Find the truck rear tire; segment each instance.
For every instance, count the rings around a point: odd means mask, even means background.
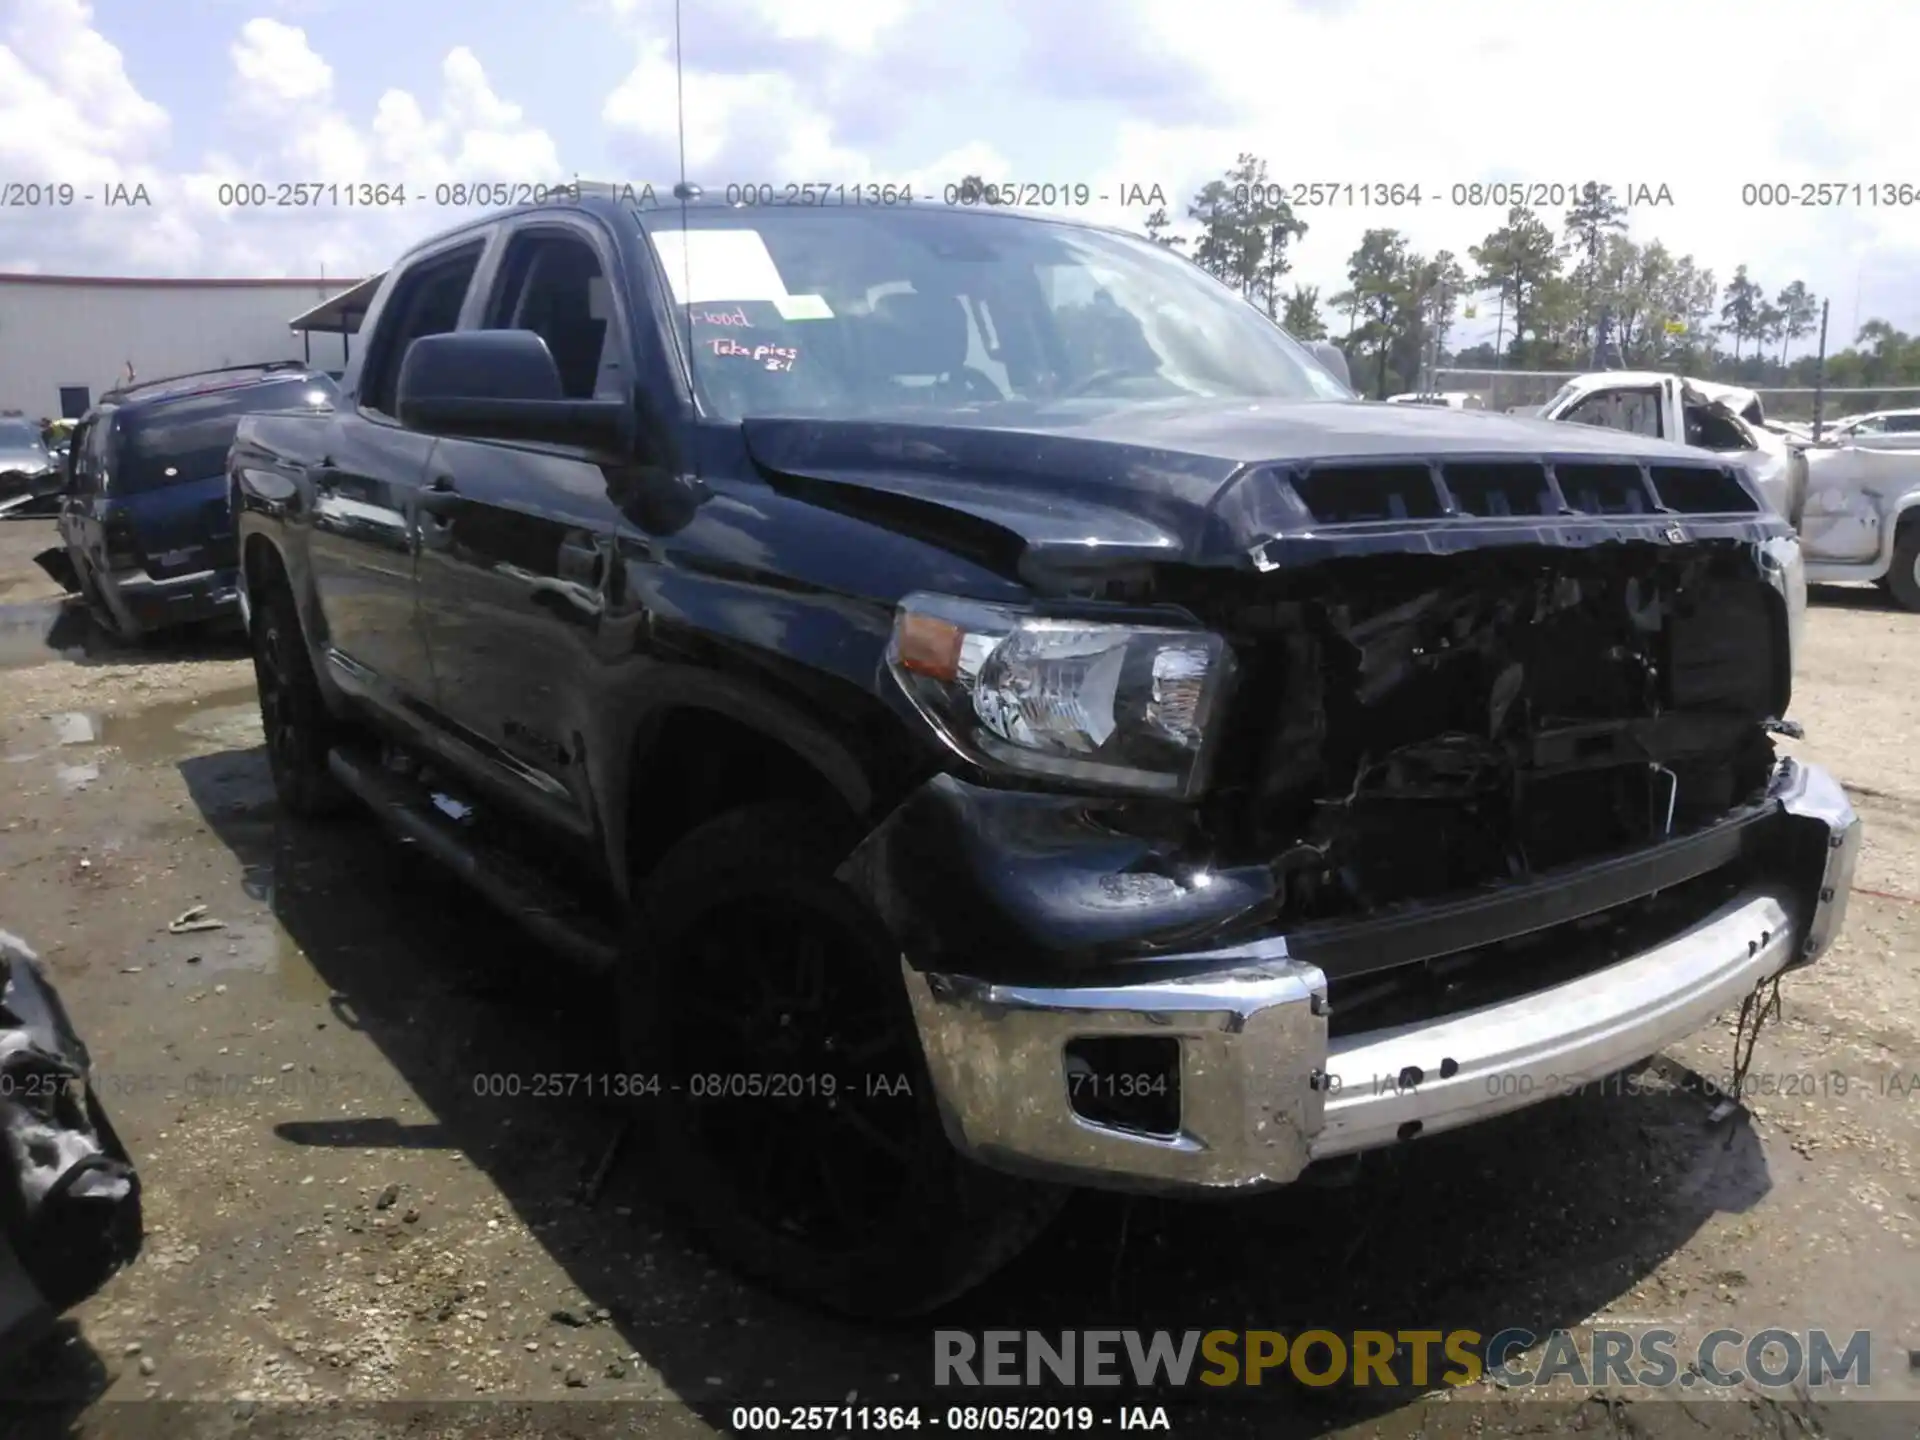
[[[318,688],[293,596],[284,579],[276,575],[264,588],[253,609],[249,635],[268,758],[278,801],[287,812],[303,818],[318,818],[340,812],[350,798],[329,770],[327,755],[335,739],[335,725]]]
[[[855,1317],[892,1318],[927,1313],[974,1286],[1019,1254],[1052,1220],[1068,1192],[989,1171],[958,1154],[944,1133],[899,970],[899,949],[867,906],[832,876],[852,841],[830,815],[808,806],[774,801],[731,810],[687,834],[640,885],[622,978],[622,1036],[634,1071],[657,1078],[658,1092],[644,1095],[664,1176],[691,1229],[726,1262],[778,1290]]]
[[[1890,568],[1886,578],[1886,588],[1900,606],[1909,611],[1920,612],[1920,513],[1911,513],[1901,518],[1896,536]]]

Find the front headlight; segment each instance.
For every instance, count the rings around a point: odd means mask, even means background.
[[[1233,653],[1220,636],[1190,629],[1044,617],[1005,607],[922,592],[901,601],[887,655],[889,667],[906,694],[949,746],[983,768],[1134,792],[1190,799],[1204,788],[1212,752],[1213,724],[1233,675]]]

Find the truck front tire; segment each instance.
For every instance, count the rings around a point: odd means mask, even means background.
[[[284,810],[302,818],[316,818],[340,812],[349,798],[330,771],[327,758],[336,730],[314,674],[292,592],[283,577],[274,574],[254,599],[249,634],[267,752],[277,797]]]
[[[871,911],[832,876],[852,841],[830,815],[803,805],[773,801],[726,812],[685,836],[640,886],[623,970],[622,1026],[630,1062],[640,1077],[657,1077],[657,1091],[636,1098],[649,1109],[659,1161],[650,1171],[668,1178],[689,1225],[722,1259],[776,1289],[850,1315],[885,1319],[926,1313],[977,1284],[1018,1254],[1053,1218],[1066,1193],[983,1169],[958,1154],[944,1134],[899,971],[898,949]]]

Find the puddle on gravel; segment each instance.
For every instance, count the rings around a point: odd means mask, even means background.
[[[86,647],[64,600],[51,600],[0,605],[0,669],[24,668],[44,664],[61,657],[78,658],[86,655]]]
[[[83,791],[100,776],[100,767],[93,763],[73,765],[62,765],[56,768],[56,781],[62,793],[69,794]]]
[[[246,750],[263,744],[255,687],[247,683],[191,700],[166,702],[123,710],[61,712],[45,718],[24,737],[8,738],[0,752],[0,760],[14,764],[39,758],[59,749],[98,746],[114,749],[133,764],[177,760],[206,747]],[[75,761],[62,763],[62,770],[85,768]]]
[[[124,711],[107,711],[97,716],[100,743],[118,751],[132,764],[176,760],[204,748],[251,749],[263,743],[255,689],[251,682],[187,701],[166,702]]]

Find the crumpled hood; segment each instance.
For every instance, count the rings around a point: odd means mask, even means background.
[[[1029,550],[1057,560],[1237,562],[1270,533],[1271,497],[1230,492],[1279,488],[1271,470],[1306,461],[1447,457],[1611,459],[1700,462],[1700,453],[1678,445],[1610,430],[1491,413],[1354,401],[1180,402],[1145,405],[1065,404],[1049,407],[996,407],[991,418],[943,415],[927,422],[751,418],[742,424],[748,451],[776,481],[831,506],[859,506],[858,491],[877,492],[971,517],[1018,535]]]
[[[52,464],[52,457],[44,450],[31,447],[0,447],[0,474],[15,472],[38,473]]]

